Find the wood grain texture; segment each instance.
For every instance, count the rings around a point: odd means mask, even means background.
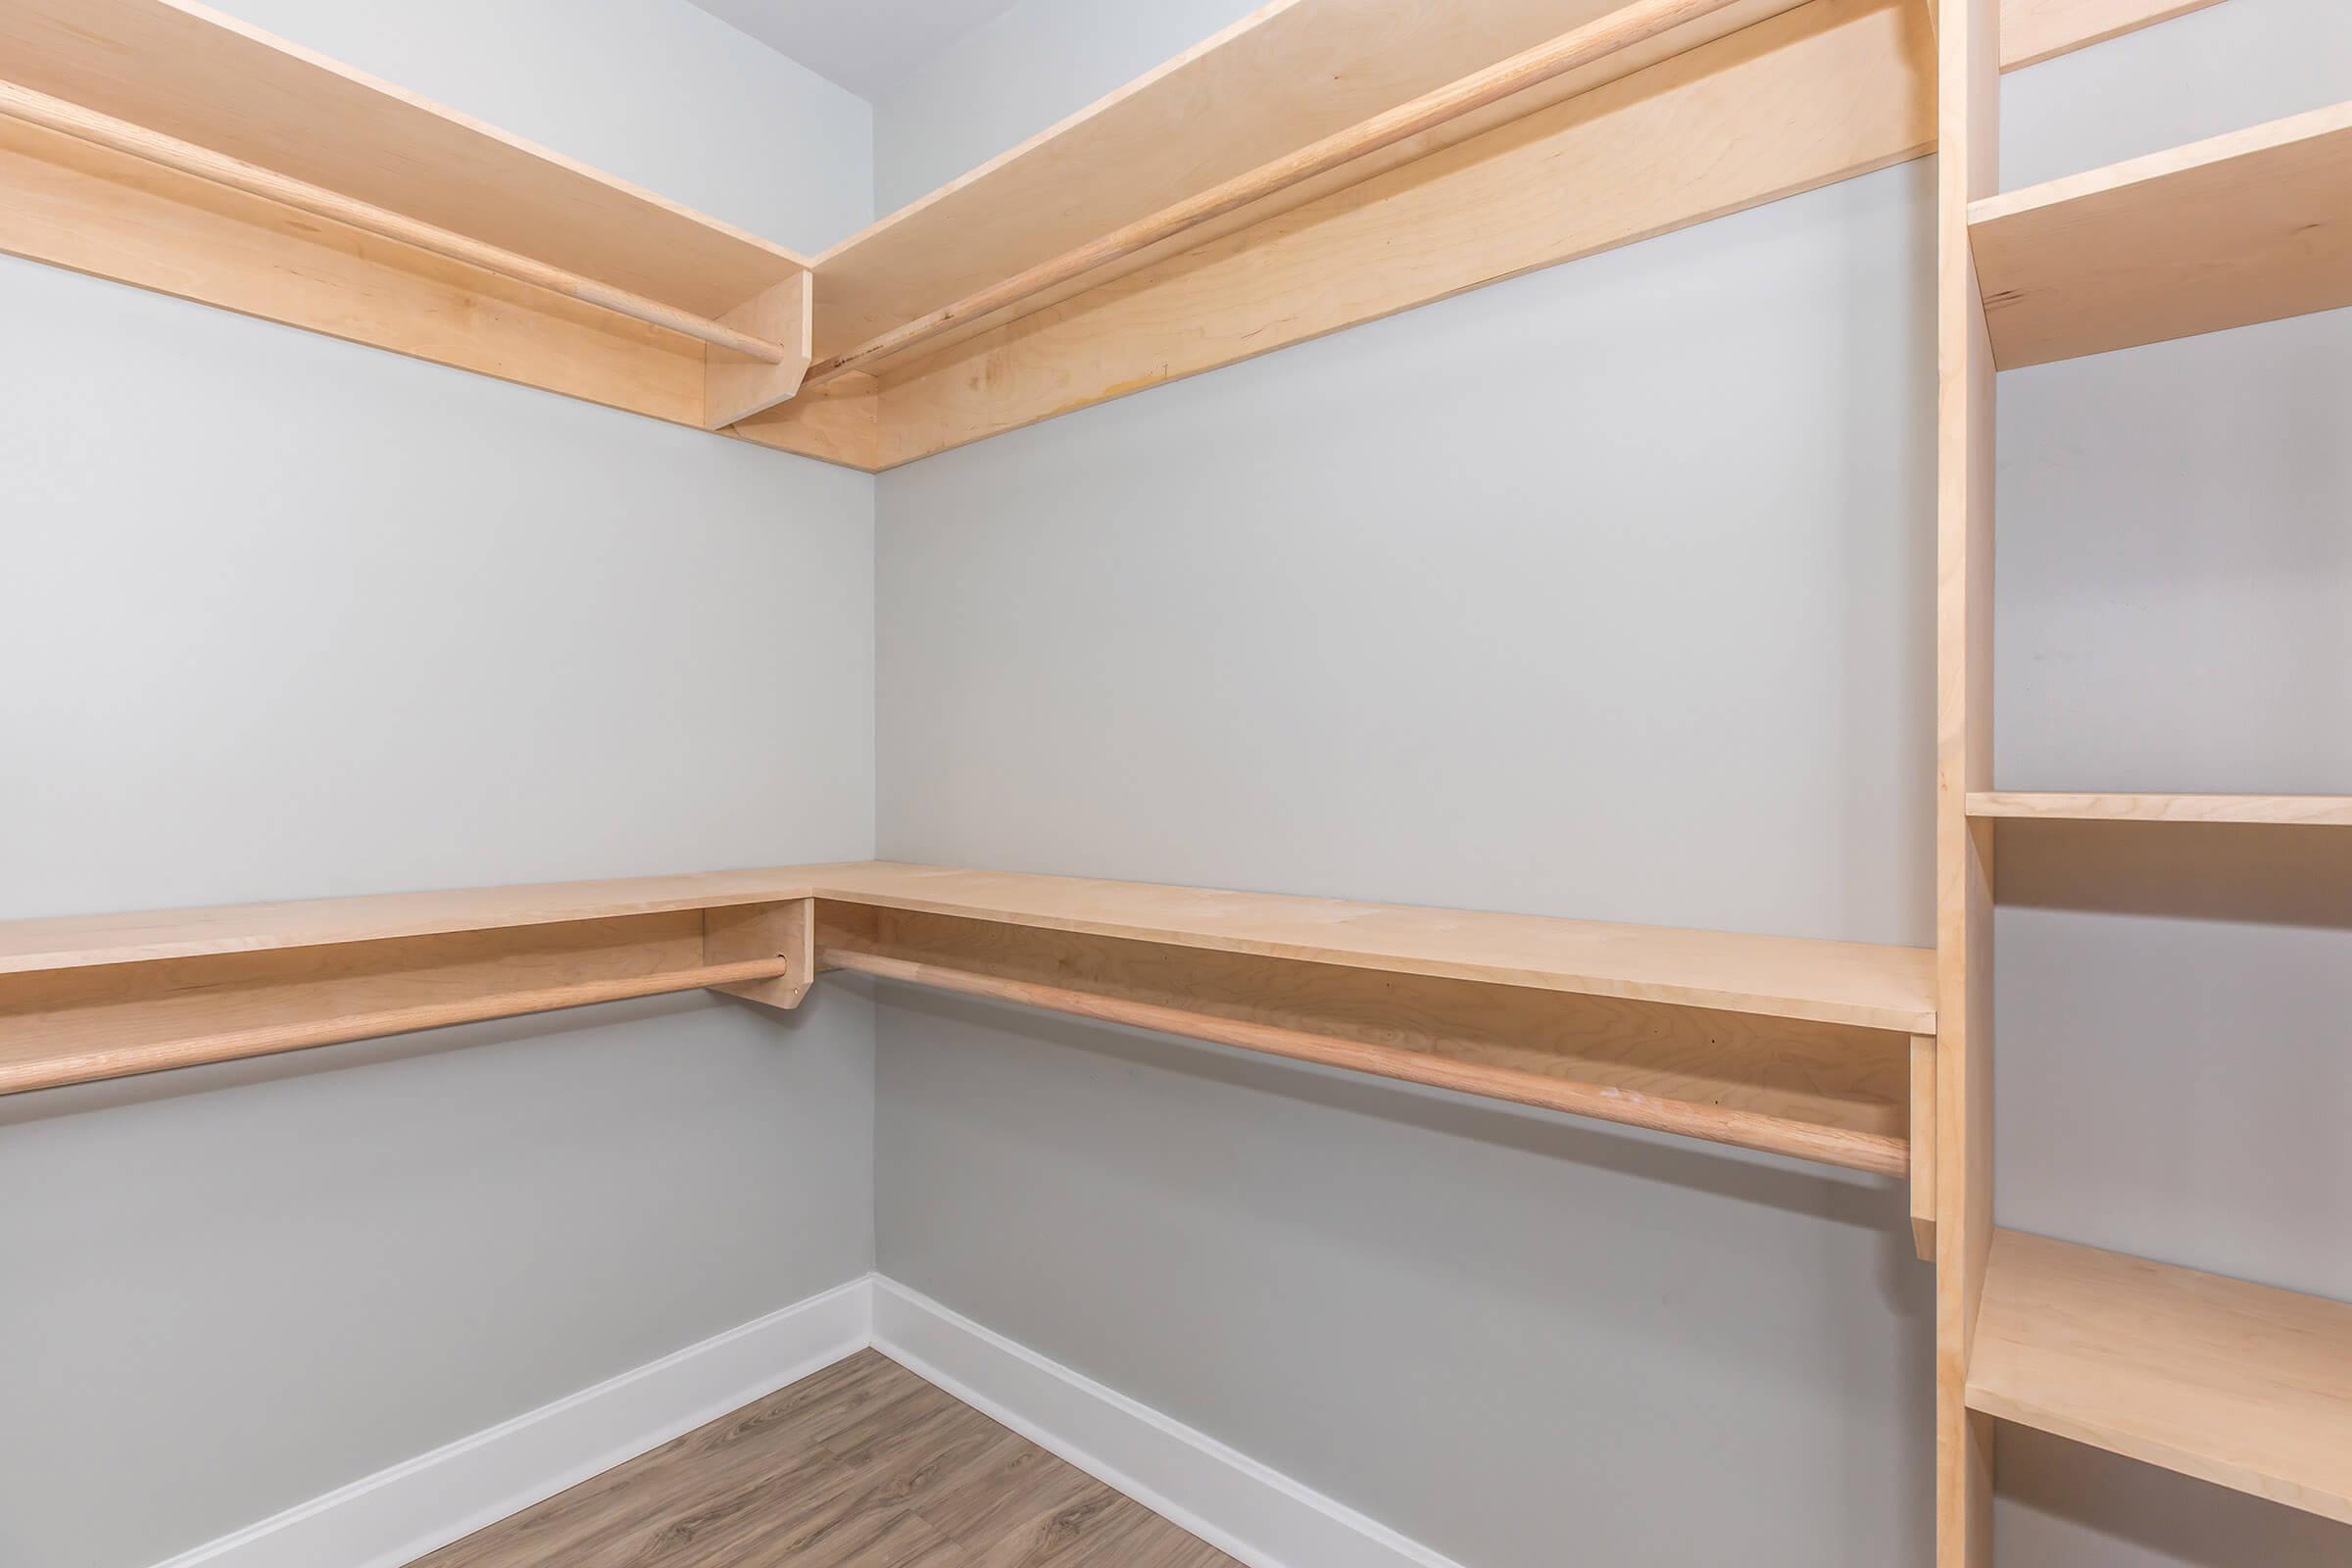
[[[1349,326],[1488,283],[1669,231],[1918,156],[1935,142],[1930,27],[1916,0],[1817,0],[1204,244],[1192,247],[881,377],[881,466],[888,466]]]
[[[183,910],[0,922],[0,974],[784,901],[808,898],[1219,951],[1912,1033],[1934,1027],[1932,957],[1927,950],[870,861]]]
[[[809,264],[792,252],[291,44],[203,6],[178,0],[10,0],[0,13],[0,75],[17,84],[477,240],[708,317],[730,311]]]
[[[723,1564],[787,1563],[804,1568],[1237,1568],[1233,1560],[869,1349],[416,1561],[415,1568],[717,1568]]]
[[[397,1033],[698,988],[768,982],[792,971],[791,956],[749,947],[710,959],[700,910],[668,913],[0,975],[0,1095],[261,1055]]]
[[[1997,364],[2015,368],[2352,305],[2352,102],[2042,184],[1972,201],[1970,225]]]
[[[0,116],[41,127],[420,250],[715,345],[767,365],[792,363],[798,349],[626,289],[275,172],[9,82],[0,81]]]
[[[1909,1051],[1905,1039],[1877,1031],[1310,963],[835,905],[820,923],[818,962],[1493,1098],[1891,1175],[1907,1170]]]
[[[1937,1067],[1937,1041],[1933,1035],[1912,1036],[1909,1054],[1909,1135],[1910,1139],[1909,1216],[1917,1254],[1922,1261],[1933,1263],[1936,1258],[1936,1220],[1938,1198],[1936,1146],[1938,1128],[1936,1110]]]
[[[2025,1234],[2003,1230],[1994,1241],[1968,1397],[1973,1409],[2352,1524],[2352,1305]]]
[[[813,338],[813,286],[810,274],[802,271],[782,280],[718,318],[724,326],[785,347],[778,357],[738,353],[720,343],[706,346],[704,427],[717,430],[793,398],[800,390],[811,357]]]
[[[1928,950],[1073,878],[874,862],[823,868],[814,878],[819,899],[1044,929],[1354,967],[1912,1033],[1934,1028],[1933,957]]]
[[[881,466],[877,386],[871,376],[852,374],[818,387],[804,387],[791,400],[746,417],[729,427],[728,433],[748,441],[872,472]]]
[[[815,968],[812,930],[831,905],[947,916],[990,928],[999,947],[1025,940],[1067,973],[1093,938],[1126,939],[1205,955],[1248,955],[1268,967],[1325,966],[1391,983],[1390,1003],[1409,1009],[1413,979],[1478,982],[1532,992],[1742,1015],[1706,1024],[1730,1039],[1760,1039],[1756,1018],[1905,1034],[1933,1027],[1930,956],[1926,951],[872,862],[0,923],[0,1093],[53,1086],[705,985],[779,1007],[797,1006]],[[1862,1092],[1853,1123],[1830,1110],[1852,1086],[1838,1080],[1818,1108],[1729,1141],[1796,1137],[1811,1156],[1894,1173],[1906,1168],[1899,1085]],[[1453,1087],[1512,1099],[1568,1094],[1556,1081],[1528,1083],[1522,1067],[1457,1062],[1445,1068]],[[1691,1112],[1648,1104],[1634,1088],[1586,1085],[1580,1092],[1611,1099],[1615,1119],[1661,1125]],[[1428,1055],[1365,1069],[1433,1082]],[[1201,1013],[1171,1011],[1160,1026],[1200,1035]],[[1704,1107],[1717,1120],[1755,1114],[1727,1104]],[[1786,1047],[1805,1031],[1777,1030],[1769,1035]]]
[[[2013,71],[2206,8],[2219,0],[2003,0],[2000,13],[2000,66],[2003,71]]]
[[[536,287],[33,125],[0,116],[0,251],[36,261],[665,420],[698,426],[703,419],[704,345],[690,339]]]
[[[810,896],[815,880],[837,871],[831,864],[324,899],[117,914],[78,915],[0,921],[0,974],[339,944],[782,902]]]
[[[796,1009],[805,999],[815,978],[816,901],[808,898],[767,905],[743,905],[705,908],[702,912],[704,937],[702,962],[712,966],[782,959],[786,967],[781,974],[738,983],[721,983],[710,989],[783,1010]]]
[[[1471,8],[1442,0],[1277,0],[1011,150],[824,252],[817,260],[819,359],[830,358],[932,311],[1604,15],[1625,0],[1490,0]]]
[[[808,372],[816,384],[854,370],[875,371],[976,322],[1007,320],[1066,295],[1059,291],[1083,279],[1121,275],[1148,253],[1165,254],[1175,241],[1206,238],[1206,226],[1245,211],[1259,220],[1334,187],[1333,177],[1352,170],[1357,179],[1395,165],[1381,156],[1410,143],[1410,156],[1422,156],[1497,122],[1492,112],[1508,103],[1521,115],[1590,86],[1589,71],[1674,33],[1687,49],[1733,26],[1757,19],[1759,0],[1636,0],[1556,37],[1297,149],[1285,149],[1250,170],[942,305],[825,360]],[[1789,9],[1797,0],[1784,0],[1774,11]]]
[[[1968,796],[1969,813],[1979,818],[2020,818],[2095,821],[2265,824],[2331,826],[2352,825],[2352,796],[2295,795],[2289,796],[2082,793],[1977,792]]]
[[[1937,502],[1937,721],[1936,887],[1938,1027],[1936,1097],[1936,1560],[1939,1568],[1990,1568],[1993,1423],[1967,1408],[1965,1390],[1993,1228],[1993,833],[1967,813],[1968,795],[1990,789],[1992,757],[1995,370],[1968,222],[1969,205],[1999,186],[1998,0],[1944,0],[1938,19]]]

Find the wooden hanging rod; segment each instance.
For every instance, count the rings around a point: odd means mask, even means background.
[[[546,289],[771,365],[796,360],[796,351],[696,314],[373,205],[10,82],[0,81],[0,115],[144,160]]]
[[[737,986],[786,977],[794,967],[788,958],[780,957],[694,967],[645,975],[588,981],[525,991],[494,991],[458,1000],[355,1013],[336,1013],[204,1035],[180,1036],[160,1027],[151,1041],[128,1047],[114,1043],[20,1060],[0,1059],[0,1094],[212,1063],[453,1025],[699,989]]]
[[[1129,256],[1250,204],[1726,8],[1740,0],[1642,0],[1588,24],[1289,154],[909,321],[811,368],[802,387],[813,387],[904,352],[966,320],[989,314]]]
[[[819,942],[816,964],[959,993],[989,998],[1360,1072],[1885,1175],[1902,1176],[1909,1171],[1910,1148],[1902,1138],[1796,1121],[1758,1112],[1649,1096],[1639,1092],[1475,1063],[1410,1051],[878,955]]]

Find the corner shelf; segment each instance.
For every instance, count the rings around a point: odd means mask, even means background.
[[[788,1008],[822,967],[849,969],[1867,1171],[1921,1176],[1912,1147],[1935,1026],[1932,954],[1919,950],[873,862],[687,876],[0,923],[0,1092],[17,1092],[606,1000],[710,986]]]
[[[2352,102],[1969,204],[1968,228],[1997,367],[2011,369],[2352,305]]]
[[[1967,814],[1975,818],[2099,821],[2352,826],[2352,796],[2303,795],[2275,796],[2187,794],[1977,792],[1967,796]]]
[[[2352,1524],[2352,1305],[2016,1232],[1998,1231],[1993,1238],[1966,1392],[1969,1408]]]
[[[808,361],[809,266],[794,253],[184,0],[0,0],[0,250],[687,423],[718,428],[793,395]]]
[[[818,258],[815,387],[844,374],[879,372],[1356,182],[1802,4],[1799,0],[1490,0],[1473,19],[1448,6],[1368,9],[1340,0],[1300,0],[1255,13],[1027,141],[826,251]]]

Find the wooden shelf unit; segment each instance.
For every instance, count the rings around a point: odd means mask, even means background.
[[[0,251],[860,468],[878,469],[1293,342],[1924,154],[1933,140],[1921,67],[1930,39],[1916,0],[1488,0],[1472,10],[1428,0],[1295,0],[1269,7],[811,261],[183,0],[0,0]]]
[[[1968,795],[1967,810],[1974,818],[2184,823],[2352,826],[2352,796],[2305,795],[2278,796],[2141,793],[1978,792]]]
[[[1941,0],[1939,9],[1940,166],[1938,310],[1939,651],[1937,1167],[1937,1560],[1941,1568],[1990,1568],[1995,1421],[2008,1419],[2352,1524],[2352,1305],[1993,1227],[1992,928],[1996,829],[2003,820],[2352,826],[2352,797],[1996,791],[1992,785],[1994,462],[1998,371],[2352,305],[2352,103],[2021,190],[1999,190],[1999,71],[2202,9],[2209,0]]]
[[[1967,1391],[1970,1408],[2352,1524],[2352,1305],[2008,1230],[1994,1237]]]
[[[821,967],[846,968],[1893,1176],[1911,1172],[1917,1042],[1935,1031],[1928,955],[1917,950],[872,862],[686,876],[0,923],[0,1092],[23,1091],[630,996],[710,986],[791,1007]]]
[[[718,428],[793,396],[809,360],[812,285],[806,258],[251,27],[190,0],[0,0],[0,250],[706,428]]]
[[[1971,202],[1969,223],[1997,366],[2006,370],[2352,305],[2352,102],[2080,174]]]
[[[817,260],[817,385],[846,373],[882,371],[1318,198],[1795,7],[1804,0],[1492,0],[1478,7],[1344,0],[1301,0],[1257,12],[1045,131],[825,252]]]

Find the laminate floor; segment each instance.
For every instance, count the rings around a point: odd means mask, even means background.
[[[1237,1568],[1231,1558],[869,1349],[416,1561],[411,1568]]]

